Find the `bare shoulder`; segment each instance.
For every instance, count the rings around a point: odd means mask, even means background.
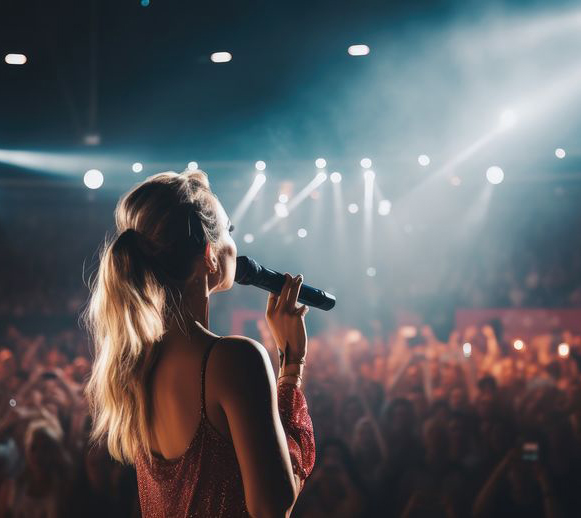
[[[215,361],[223,367],[234,366],[239,370],[241,368],[256,368],[270,363],[268,353],[265,348],[260,342],[248,337],[237,335],[226,336],[219,340],[214,348]]]
[[[216,344],[212,353],[213,359],[211,368],[216,380],[220,380],[218,391],[223,393],[239,390],[244,386],[244,391],[253,390],[250,386],[256,384],[264,387],[274,383],[274,374],[267,351],[261,343],[251,338],[237,335],[226,336]]]

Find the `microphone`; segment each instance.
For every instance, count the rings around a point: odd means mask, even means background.
[[[252,285],[262,289],[279,295],[285,282],[285,275],[262,266],[253,259],[246,256],[238,256],[236,260],[236,266],[235,281],[242,285]],[[298,296],[298,301],[309,306],[327,311],[331,309],[335,306],[336,299],[334,295],[302,283]]]

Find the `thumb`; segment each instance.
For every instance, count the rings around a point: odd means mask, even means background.
[[[309,306],[305,305],[304,305],[300,308],[299,313],[299,315],[302,317],[306,315],[309,311],[310,310]]]

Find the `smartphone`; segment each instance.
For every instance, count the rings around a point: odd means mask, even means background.
[[[521,457],[523,461],[533,462],[538,461],[539,453],[539,444],[536,442],[524,442],[522,445]]]

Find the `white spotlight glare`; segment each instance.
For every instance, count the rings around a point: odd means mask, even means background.
[[[376,275],[376,269],[373,267],[368,267],[366,271],[367,276],[371,277],[375,277]]]
[[[5,62],[6,64],[15,65],[22,65],[26,63],[27,62],[27,58],[25,55],[21,54],[14,53],[10,53],[5,56]]]
[[[472,350],[472,346],[469,342],[465,342],[462,347],[464,356],[468,358],[469,356],[470,358]]]
[[[315,164],[318,169],[322,169],[326,167],[327,164],[325,159],[323,158],[318,158],[317,160],[316,158]]]
[[[317,184],[320,184],[327,180],[327,174],[324,172],[319,172],[315,177]]]
[[[375,175],[374,171],[370,170],[366,170],[364,173],[364,177],[365,181],[370,181],[374,180],[375,176]]]
[[[264,171],[266,168],[266,164],[264,161],[260,160],[256,162],[255,165],[256,170],[260,171]]]
[[[289,213],[288,209],[286,205],[287,204],[282,203],[278,202],[280,203],[275,204],[275,212],[277,216],[281,218],[285,218],[288,217]]]
[[[257,173],[255,177],[255,182],[257,185],[261,185],[265,183],[266,181],[266,175],[263,173]]]
[[[279,202],[284,204],[288,202],[288,195],[283,193],[284,194],[280,194],[278,198]]]
[[[389,214],[391,210],[391,203],[388,199],[384,199],[379,202],[378,207],[378,211],[379,215],[385,216]]]
[[[514,126],[517,121],[517,117],[515,112],[511,109],[507,109],[501,113],[499,123],[500,129],[505,130],[510,128]]]
[[[570,346],[566,343],[562,343],[558,345],[558,353],[560,357],[565,358],[569,356],[570,352]]]
[[[356,45],[352,45],[348,47],[348,54],[352,56],[364,56],[369,54],[370,50],[368,46],[364,44],[358,44]]]
[[[190,162],[189,162],[187,167],[188,169],[189,170],[194,171],[198,170],[198,164],[196,161],[192,161]]]
[[[143,169],[143,164],[139,162],[135,162],[132,166],[132,171],[135,173],[140,173]]]
[[[566,151],[562,148],[557,148],[555,151],[555,156],[559,159],[563,159],[566,155]]]
[[[338,172],[334,172],[330,174],[330,179],[332,183],[340,183],[342,179],[342,175]]]
[[[299,238],[303,238],[307,236],[307,230],[303,228],[299,228],[301,229],[298,229],[297,234]]]
[[[103,175],[100,170],[95,169],[91,169],[86,172],[84,176],[84,184],[90,189],[97,189],[101,187],[104,181]]]
[[[243,236],[243,238],[244,242],[248,243],[252,243],[254,241],[254,237],[253,234],[249,233],[248,233]]]
[[[487,169],[486,174],[487,179],[491,184],[496,185],[501,183],[504,179],[504,172],[500,167],[496,166],[492,166]]]
[[[212,54],[211,54],[210,58],[212,62],[217,63],[224,63],[228,62],[232,60],[232,56],[231,53],[227,52],[216,52]]]
[[[349,213],[354,214],[355,214],[358,212],[359,208],[357,204],[356,203],[352,203],[348,205],[348,209]]]
[[[430,160],[429,156],[428,156],[424,154],[418,156],[418,162],[421,166],[425,167],[429,165],[430,164]]]
[[[518,339],[514,341],[513,346],[515,350],[519,351],[523,350],[524,346],[524,342],[522,340]]]
[[[360,162],[361,167],[367,169],[371,168],[372,164],[372,163],[371,159],[367,158],[363,158]]]

